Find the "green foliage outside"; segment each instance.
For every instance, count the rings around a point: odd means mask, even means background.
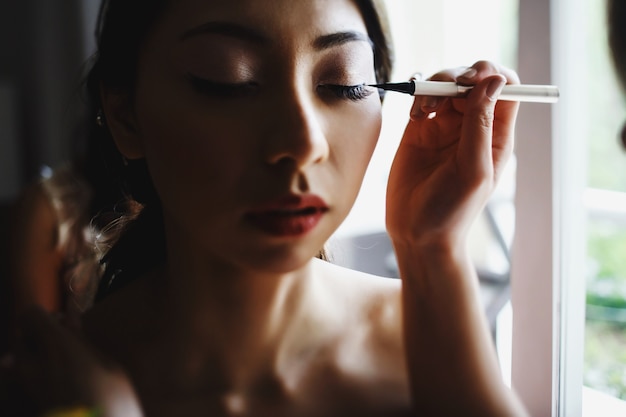
[[[608,221],[592,221],[588,226],[588,253],[589,265],[587,285],[587,317],[585,329],[585,350],[584,385],[626,400],[626,225],[617,225]],[[621,148],[618,137],[626,117],[625,96],[615,77],[608,50],[605,17],[605,0],[589,0],[587,5],[588,35],[584,63],[590,76],[587,85],[589,119],[587,136],[588,140],[588,187],[626,192],[626,153]]]
[[[589,223],[588,234],[589,276],[587,283],[587,319],[585,329],[585,353],[584,384],[622,399],[626,400],[626,226],[621,228],[607,222],[596,222]]]
[[[585,353],[584,385],[606,393],[626,401],[626,348],[626,332],[623,326],[600,321],[588,321],[585,330],[586,334]]]

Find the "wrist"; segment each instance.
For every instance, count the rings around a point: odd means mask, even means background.
[[[451,291],[466,291],[474,287],[477,282],[474,265],[465,239],[452,238],[448,235],[431,236],[412,241],[392,241],[397,260],[399,272],[406,290],[414,296],[416,291],[420,294],[428,297],[440,292],[449,296]]]
[[[459,233],[440,233],[434,232],[412,237],[402,237],[390,236],[393,245],[397,255],[401,256],[405,254],[412,259],[442,260],[457,259],[462,259],[467,253],[467,242],[463,234]]]

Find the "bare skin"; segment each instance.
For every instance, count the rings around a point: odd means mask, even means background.
[[[189,315],[188,307],[182,305],[172,306],[171,288],[155,289],[154,281],[158,276],[146,277],[118,296],[114,295],[87,315],[85,328],[94,342],[113,356],[129,373],[148,415],[196,415],[210,411],[212,415],[338,415],[408,415],[410,409],[401,332],[399,280],[367,276],[315,259],[301,276],[291,278],[270,293],[267,302],[249,309],[245,315],[229,316],[223,305],[235,301],[238,305],[245,296],[238,292],[236,300],[205,298],[207,315],[196,325],[178,318]],[[258,296],[249,299],[258,304]]]

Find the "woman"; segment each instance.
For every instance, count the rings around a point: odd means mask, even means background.
[[[97,302],[83,318],[83,331],[90,344],[120,365],[134,388],[117,397],[139,402],[146,415],[495,415],[525,415],[521,406],[503,384],[477,291],[478,284],[465,245],[467,230],[487,200],[511,152],[517,103],[495,103],[503,84],[519,82],[515,73],[487,62],[436,74],[433,79],[476,85],[466,100],[417,98],[392,168],[387,197],[387,227],[397,255],[403,283],[337,267],[314,257],[351,209],[380,132],[382,104],[376,91],[364,85],[388,80],[391,57],[377,9],[370,1],[332,0],[290,1],[109,1],[102,10],[98,57],[88,81],[103,111],[98,117],[128,163],[130,192],[144,207],[105,256],[106,271]],[[99,384],[82,404],[100,404],[114,416]],[[34,339],[43,333],[38,327],[61,331],[35,314],[29,333]],[[92,382],[107,372],[96,365]]]

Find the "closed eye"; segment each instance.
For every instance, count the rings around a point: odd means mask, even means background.
[[[365,84],[352,85],[352,86],[329,84],[320,84],[319,88],[327,89],[339,98],[344,99],[355,101],[363,100],[371,94],[373,93],[373,90],[368,88]]]
[[[239,98],[254,95],[258,90],[258,84],[254,82],[234,83],[227,83],[217,82],[199,77],[191,74],[187,74],[187,78],[190,82],[192,86],[197,92],[210,96],[221,98]]]

